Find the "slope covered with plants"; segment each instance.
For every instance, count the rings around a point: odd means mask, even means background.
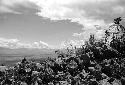
[[[57,51],[54,52],[59,56],[57,58],[53,59],[49,58],[45,60],[38,63],[31,61],[27,61],[25,58],[14,66],[9,68],[6,68],[6,66],[1,66],[0,69],[0,84],[3,85],[125,85],[125,28],[120,23],[121,19],[120,17],[116,19],[114,19],[114,24],[113,24],[108,28],[110,29],[105,30],[105,36],[101,39],[99,40],[95,39],[94,35],[90,35],[90,37],[88,41],[83,45],[80,48],[74,47],[71,44],[72,49],[67,48],[65,52]]]

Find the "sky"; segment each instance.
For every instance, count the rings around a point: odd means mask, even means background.
[[[86,39],[90,36],[88,35],[92,33],[95,34],[97,38],[99,38],[103,35],[104,29],[105,29],[109,26],[108,25],[112,23],[113,19],[119,17],[125,18],[125,1],[123,0],[0,0],[0,46],[11,47],[19,47],[40,48],[45,47],[43,48],[49,47],[54,48],[58,48],[65,45],[68,41],[69,44],[69,42],[76,45],[79,44],[83,44]]]

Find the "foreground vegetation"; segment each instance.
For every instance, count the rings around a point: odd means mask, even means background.
[[[58,56],[59,57],[53,59],[49,58],[39,63],[37,63],[33,61],[27,61],[25,58],[14,66],[9,68],[6,68],[6,66],[1,66],[0,70],[0,84],[3,85],[125,85],[125,28],[120,24],[121,18],[118,18],[114,20],[114,24],[109,27],[110,28],[105,31],[105,35],[102,39],[98,40],[93,36],[95,35],[90,35],[90,37],[88,41],[86,41],[85,45],[81,46],[80,48],[74,47],[71,44],[71,48],[67,48],[66,52],[64,53],[60,51],[55,51],[55,52]],[[116,29],[113,32],[112,29]]]

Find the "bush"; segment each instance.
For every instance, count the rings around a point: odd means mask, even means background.
[[[114,24],[109,28],[111,28],[114,26],[119,27],[118,32],[117,34],[109,30],[109,29],[105,31],[105,35],[107,35],[101,41],[95,40],[94,35],[90,35],[90,38],[88,42],[87,40],[85,45],[81,46],[81,48],[72,47],[72,49],[66,49],[68,50],[64,53],[60,51],[56,51],[54,52],[58,54],[58,57],[54,59],[49,58],[45,60],[40,63],[37,63],[33,61],[27,61],[27,59],[26,58],[22,59],[22,61],[18,63],[14,66],[10,68],[0,71],[0,81],[1,85],[22,85],[21,83],[23,83],[23,85],[31,85],[31,84],[36,85],[34,84],[43,85],[91,85],[112,85],[110,84],[116,85],[115,82],[118,85],[124,85],[125,81],[125,57],[124,59],[125,53],[125,48],[124,50],[125,44],[125,34],[124,28],[120,23],[121,18],[118,18],[114,20]],[[108,42],[108,37],[112,37],[112,38],[111,42]],[[119,34],[123,33],[122,34],[122,35]]]

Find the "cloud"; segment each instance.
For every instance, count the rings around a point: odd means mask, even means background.
[[[0,13],[9,13],[20,14],[20,13],[11,9],[4,6],[0,6]]]
[[[30,1],[37,5],[39,8],[39,12],[37,14],[40,16],[48,18],[52,20],[68,20],[66,19],[73,21],[71,22],[76,22],[83,25],[85,28],[85,26],[88,27],[94,25],[102,25],[102,26],[106,24],[106,23],[111,21],[114,17],[119,16],[124,16],[125,10],[125,1],[123,0],[28,0]]]
[[[32,7],[31,4],[31,3],[37,6],[37,9],[40,11],[36,13],[37,15],[42,17],[47,18],[54,21],[63,20],[70,20],[71,22],[75,22],[83,26],[82,30],[84,31],[80,33],[74,33],[74,36],[80,36],[80,35],[85,37],[86,38],[91,33],[95,33],[95,34],[100,36],[103,31],[102,30],[106,28],[108,24],[110,24],[113,20],[115,18],[120,16],[124,18],[125,18],[125,0],[0,0],[0,11],[7,12],[11,12],[16,13],[14,10],[15,7],[19,5]],[[103,28],[100,29],[97,29],[95,26],[95,25],[99,25]]]
[[[23,43],[21,42],[17,39],[12,39],[0,38],[0,47],[4,47],[14,49],[21,48],[25,48],[34,49],[32,48],[41,49],[45,48],[48,49],[52,47],[50,46],[46,43],[42,41],[30,43]]]
[[[33,4],[28,0],[0,0],[0,13],[10,13],[17,14],[21,14],[21,13],[17,11],[19,10],[17,10],[19,6],[30,8],[33,8]],[[34,7],[35,7],[35,6],[34,5]]]
[[[96,28],[94,29],[85,29],[87,30],[80,32],[82,33],[74,33],[73,36],[79,38],[77,39],[85,40],[85,41],[89,39],[90,35],[89,37],[90,34],[94,34],[96,39],[98,39],[98,40],[102,38],[103,36],[104,38],[105,33],[104,35],[105,32],[104,31],[106,30],[102,29],[96,30]]]
[[[37,15],[42,17],[49,18],[51,20],[71,20],[71,22],[76,22],[81,25],[82,25],[84,30],[87,29],[93,29],[94,27],[94,25],[100,25],[104,27],[104,26],[108,24],[115,18],[119,16],[125,17],[125,1],[123,0],[0,0],[0,12],[9,12],[17,13],[19,12],[13,10],[18,6],[33,7],[33,3],[36,6],[39,11],[40,12],[36,13]]]
[[[60,20],[70,20],[71,22],[75,22],[83,26],[82,30],[84,31],[80,33],[74,33],[73,36],[84,36],[84,38],[88,38],[88,37],[91,33],[95,34],[99,39],[103,34],[103,32],[106,27],[113,21],[113,19],[120,16],[124,18],[125,16],[125,1],[123,0],[28,0],[30,1],[38,6],[39,12],[37,14],[42,17],[49,18],[51,20],[57,21]],[[97,27],[94,26],[97,25],[101,26],[101,29]]]
[[[80,47],[80,46],[85,44],[83,40],[70,40],[66,41],[63,41],[60,46],[61,49],[65,48],[69,47],[67,48],[71,47],[71,44],[74,48],[74,46],[79,47]]]

